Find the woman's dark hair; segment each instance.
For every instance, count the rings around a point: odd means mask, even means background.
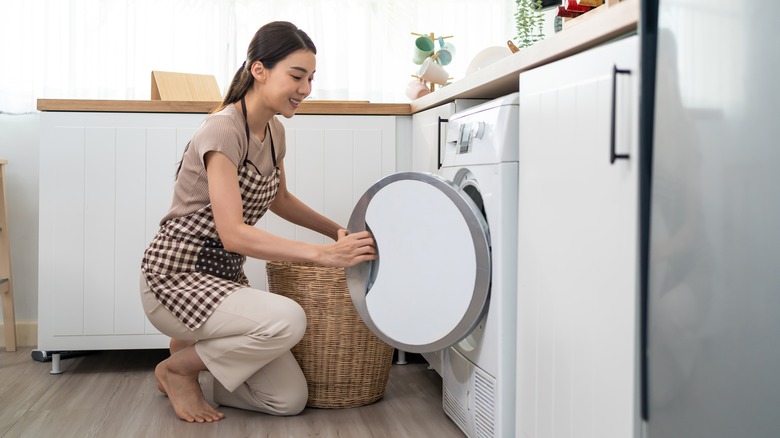
[[[280,61],[285,58],[291,53],[301,49],[306,49],[316,54],[316,47],[310,38],[303,30],[299,29],[292,23],[283,21],[275,21],[262,26],[255,34],[249,45],[245,62],[236,72],[222,103],[213,113],[223,109],[228,105],[240,101],[253,84],[254,80],[250,70],[253,63],[260,60],[265,68],[271,69]]]

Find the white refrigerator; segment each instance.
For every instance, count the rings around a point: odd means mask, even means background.
[[[642,3],[642,113],[640,146],[645,164],[641,172],[642,259],[641,264],[642,315],[641,408],[647,438],[775,438],[780,436],[780,189],[780,44],[773,2],[750,0],[647,0]]]

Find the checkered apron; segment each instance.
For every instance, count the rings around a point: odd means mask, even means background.
[[[248,286],[248,281],[242,269],[247,257],[225,250],[218,236],[211,205],[210,204],[193,213],[166,221],[145,251],[142,264],[142,271],[151,290],[160,302],[191,330],[199,328],[212,312],[231,292]],[[280,180],[280,171],[277,166],[272,136],[271,149],[274,167],[273,175],[263,176],[245,155],[242,165],[238,168],[238,178],[242,198],[244,223],[254,226],[269,208],[277,193]],[[249,129],[246,125],[247,141],[249,145]],[[246,120],[246,111],[242,101],[242,108]]]

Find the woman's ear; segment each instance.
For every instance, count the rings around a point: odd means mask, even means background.
[[[267,76],[268,70],[264,66],[261,61],[256,61],[252,63],[250,70],[253,76],[256,81],[264,82]]]

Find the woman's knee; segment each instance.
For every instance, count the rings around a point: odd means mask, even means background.
[[[277,415],[286,416],[290,416],[297,415],[305,409],[308,399],[308,389],[307,384],[304,378],[301,378],[285,392],[284,399],[280,405]]]
[[[265,296],[262,301],[248,303],[239,313],[255,323],[248,335],[262,342],[272,339],[280,343],[280,348],[288,350],[298,343],[304,335],[307,323],[305,313],[301,306],[295,301],[283,296],[278,295]]]
[[[290,340],[290,349],[301,340],[304,334],[307,325],[306,314],[302,307],[296,301],[286,298],[282,302],[283,304],[279,306],[279,320],[283,323],[284,329],[284,336]]]
[[[235,291],[223,301],[202,328],[212,331],[218,331],[221,336],[233,334],[247,336],[262,344],[264,349],[268,347],[268,341],[274,341],[274,345],[283,350],[288,350],[298,343],[305,333],[306,325],[306,315],[301,306],[293,300],[284,296],[248,288]]]

